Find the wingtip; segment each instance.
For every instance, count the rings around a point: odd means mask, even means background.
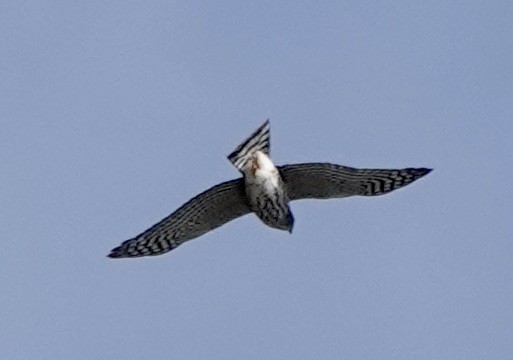
[[[434,170],[433,168],[422,168],[420,169],[423,174],[421,175],[423,176],[428,174]]]
[[[413,175],[415,179],[418,179],[430,173],[433,169],[431,168],[407,168],[409,169],[404,169],[408,172]]]
[[[123,257],[120,250],[121,250],[121,247],[117,247],[111,250],[111,251],[106,257],[115,259]]]

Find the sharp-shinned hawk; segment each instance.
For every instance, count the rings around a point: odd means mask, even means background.
[[[385,194],[409,184],[430,172],[429,168],[381,169],[359,169],[328,163],[309,163],[275,166],[270,157],[270,124],[268,120],[260,127],[231,154],[227,157],[243,176],[217,185],[194,197],[170,215],[144,232],[114,248],[108,256],[112,258],[137,257],[163,254],[175,248],[186,241],[197,237],[241,216],[253,212],[267,225],[271,227],[292,232],[294,220],[288,201],[312,198],[318,199],[341,198],[355,195],[372,196]]]

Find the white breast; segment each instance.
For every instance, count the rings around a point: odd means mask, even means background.
[[[258,193],[266,193],[268,194],[275,193],[277,188],[280,187],[280,178],[278,170],[270,158],[264,152],[257,151],[255,154],[253,159],[245,170],[246,190],[251,199]]]
[[[279,186],[279,175],[278,171],[276,167],[270,158],[265,154],[259,151],[255,154],[256,168],[254,173],[257,182],[262,183],[266,189],[264,190],[271,192]]]

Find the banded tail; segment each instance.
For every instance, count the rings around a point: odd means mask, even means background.
[[[238,170],[242,172],[246,165],[257,151],[261,151],[268,155],[270,154],[270,123],[267,119],[254,133],[236,148],[228,157],[230,161]]]

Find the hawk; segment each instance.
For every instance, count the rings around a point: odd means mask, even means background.
[[[241,172],[242,177],[219,184],[198,195],[187,202],[170,215],[137,236],[124,242],[112,250],[108,257],[115,258],[150,256],[163,254],[177,247],[186,241],[196,238],[234,219],[253,212],[267,225],[274,228],[291,232],[295,221],[288,202],[303,199],[318,199],[341,198],[355,195],[366,196],[382,195],[407,185],[429,173],[433,169],[423,168],[383,169],[359,169],[328,163],[305,163],[276,166],[270,158],[270,123],[268,119],[247,139],[236,148],[227,158]]]

